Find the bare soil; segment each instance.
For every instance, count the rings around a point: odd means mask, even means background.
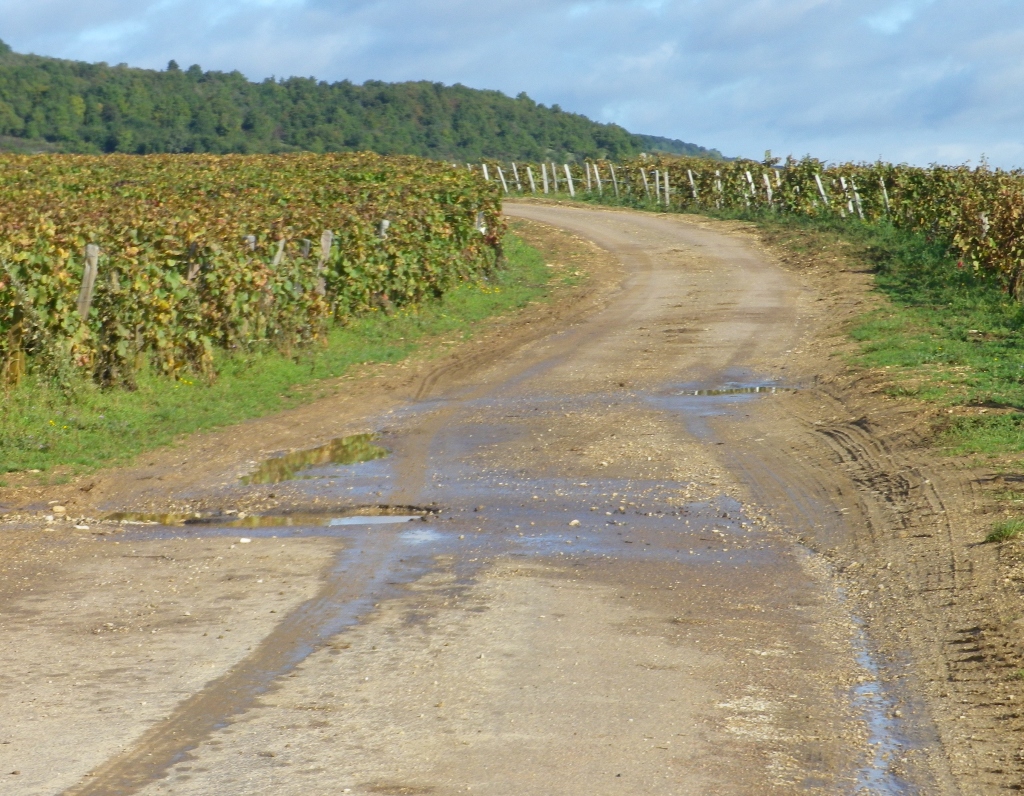
[[[586,794],[993,793],[1021,788],[1019,586],[1024,565],[1009,548],[978,545],[993,509],[984,474],[936,453],[929,443],[939,417],[918,403],[884,396],[884,376],[849,368],[846,323],[871,303],[870,274],[838,250],[805,257],[739,223],[519,202],[506,208],[553,267],[585,270],[588,282],[495,324],[464,346],[439,346],[403,365],[370,368],[338,382],[335,395],[293,411],[188,439],[128,466],[45,488],[24,480],[0,492],[6,514],[0,527],[0,774],[9,793],[401,793]],[[378,433],[389,458],[274,485],[244,486],[239,479],[267,458],[364,431]],[[235,514],[205,524],[129,526],[102,519],[112,512],[342,515],[417,510],[428,520],[402,525],[326,527],[302,518],[290,526],[228,527]]]

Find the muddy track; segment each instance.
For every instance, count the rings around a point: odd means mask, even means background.
[[[870,379],[843,367],[844,321],[861,309],[869,287],[863,273],[788,260],[741,225],[587,208],[523,203],[508,207],[556,268],[586,262],[592,281],[550,305],[531,307],[443,357],[368,372],[317,404],[183,442],[140,463],[47,492],[25,488],[2,495],[23,517],[4,526],[7,580],[0,603],[0,712],[0,757],[13,793],[119,794],[302,793],[680,794],[994,793],[1021,783],[1013,597],[993,548],[974,545],[987,503],[978,475],[928,448],[931,418],[920,408],[882,397]],[[348,466],[317,466],[281,483],[246,486],[237,480],[267,457],[365,430],[375,432],[390,456]],[[94,520],[103,512],[128,509],[197,514],[202,523],[128,526]],[[40,516],[58,499],[87,530],[42,531]]]

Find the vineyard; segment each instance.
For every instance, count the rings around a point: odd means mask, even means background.
[[[882,163],[828,165],[816,159],[712,162],[706,159],[659,156],[638,158],[616,164],[606,161],[568,164],[483,164],[477,169],[507,194],[565,194],[631,205],[690,211],[748,211],[860,219],[870,221],[887,220],[900,229],[922,232],[947,242],[965,267],[997,273],[1016,297],[1024,299],[1024,173],[960,166],[922,168]]]
[[[368,311],[391,309],[440,295],[453,286],[485,275],[498,261],[503,230],[499,190],[465,170],[415,158],[362,154],[261,156],[4,156],[0,167],[0,382],[12,386],[32,368],[66,382],[84,374],[102,385],[131,387],[140,368],[150,368],[173,377],[188,372],[211,375],[216,352],[272,347],[286,351],[321,339],[329,325]]]
[[[6,156],[0,160],[0,384],[13,385],[32,369],[65,384],[84,374],[103,386],[132,386],[142,367],[177,378],[185,372],[213,375],[215,354],[271,347],[284,352],[322,339],[327,328],[362,313],[414,303],[486,274],[498,260],[503,229],[499,204],[503,195],[569,195],[627,205],[690,211],[745,211],[888,221],[900,228],[924,232],[949,244],[964,266],[999,274],[1012,294],[1024,298],[1024,175],[978,167],[909,167],[881,163],[828,165],[816,160],[715,161],[667,156],[566,164],[490,162],[467,166],[401,157],[308,154],[279,156]]]

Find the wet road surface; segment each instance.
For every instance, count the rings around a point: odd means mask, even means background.
[[[786,358],[803,343],[811,297],[743,240],[683,219],[589,209],[513,205],[508,214],[567,228],[616,255],[626,276],[603,308],[470,374],[366,419],[375,434],[300,457],[252,467],[251,484],[277,484],[307,510],[285,517],[165,517],[97,538],[88,552],[3,608],[1,761],[10,769],[3,792],[91,794],[449,794],[639,794],[938,793],[915,757],[920,733],[893,709],[905,697],[886,684],[825,565],[802,547],[751,487],[751,458],[731,458],[720,433],[726,426],[758,440],[758,405],[788,390]],[[779,471],[768,475],[786,486],[816,523],[842,522]],[[139,617],[160,604],[177,617],[150,628]]]

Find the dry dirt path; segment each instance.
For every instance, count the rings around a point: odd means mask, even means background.
[[[236,477],[256,463],[205,454],[221,468],[173,480],[173,500],[203,507],[243,505],[249,492],[277,503],[275,517],[198,523],[137,526],[87,542],[55,535],[45,576],[9,580],[0,609],[0,761],[4,794],[580,794],[956,794],[925,709],[885,675],[825,562],[798,544],[794,530],[842,535],[844,516],[798,462],[758,452],[773,435],[771,402],[800,386],[787,374],[820,319],[814,295],[742,237],[693,220],[604,210],[520,204],[507,213],[571,231],[611,254],[622,278],[554,332],[520,335],[514,348],[491,341],[453,367],[429,374],[410,392],[343,408],[352,429],[375,431],[391,455],[361,464],[317,466],[280,485],[239,486]],[[119,509],[127,498],[105,481],[96,505]],[[327,524],[352,512],[379,516]],[[384,522],[381,513],[423,519]]]

